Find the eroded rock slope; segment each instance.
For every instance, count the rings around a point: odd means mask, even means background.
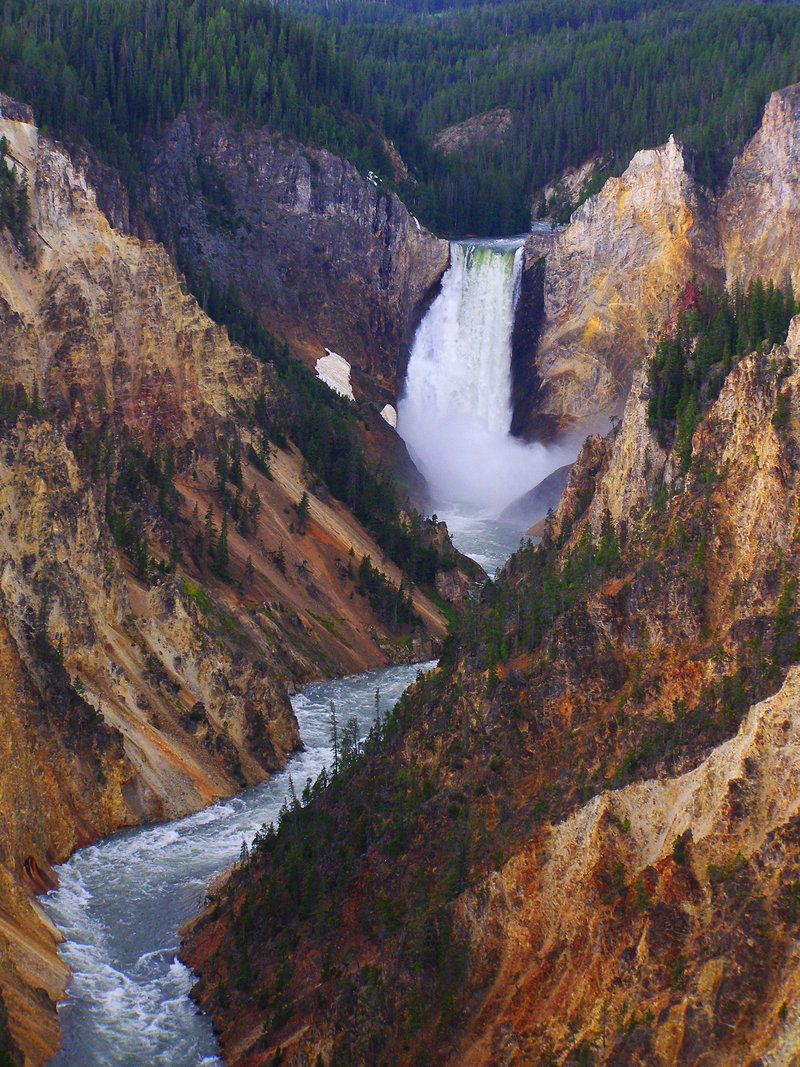
[[[686,149],[673,139],[658,149],[639,151],[621,177],[608,180],[602,190],[576,210],[568,224],[547,241],[533,234],[526,249],[526,272],[534,289],[538,261],[544,256],[543,276],[538,283],[544,310],[533,342],[523,337],[518,344],[517,376],[525,385],[514,398],[517,411],[515,430],[524,434],[552,433],[578,418],[620,411],[637,366],[664,319],[668,319],[687,279],[745,288],[758,277],[783,285],[800,282],[796,253],[800,224],[800,89],[794,85],[771,94],[760,128],[735,161],[726,185],[715,198],[696,183]]]
[[[449,245],[423,229],[394,194],[379,190],[377,177],[367,181],[353,165],[325,151],[288,144],[268,131],[235,130],[224,120],[198,113],[180,115],[152,153],[150,207],[160,234],[177,249],[178,258],[196,274],[205,272],[223,292],[235,285],[245,302],[276,333],[314,360],[330,348],[371,378],[393,403],[402,386],[410,343],[418,321],[448,263]]]
[[[4,99],[0,104],[0,133],[8,138],[13,164],[27,175],[31,213],[27,256],[0,234],[0,744],[7,755],[0,765],[0,983],[12,1039],[32,1064],[46,1061],[59,1040],[54,1006],[67,977],[55,953],[56,938],[30,897],[53,883],[52,867],[77,847],[126,824],[190,812],[274,772],[301,743],[287,692],[304,680],[426,654],[444,632],[445,618],[420,590],[404,594],[409,622],[398,624],[384,604],[396,604],[403,576],[346,507],[310,478],[303,455],[286,439],[280,449],[269,444],[253,415],[256,403],[265,413],[280,403],[274,366],[257,361],[199,309],[161,245],[124,235],[109,225],[83,172],[60,146],[38,134],[29,111]],[[363,588],[358,564],[368,555],[373,562],[371,596]],[[440,533],[421,529],[431,545]]]
[[[796,945],[800,860],[797,815],[800,792],[795,755],[800,722],[796,596],[800,561],[797,516],[800,499],[800,320],[794,320],[785,345],[763,348],[734,364],[716,397],[705,404],[686,453],[652,425],[646,376],[630,394],[620,426],[605,438],[588,438],[541,547],[521,550],[445,651],[441,666],[400,704],[379,748],[300,812],[307,884],[330,886],[327,896],[297,898],[293,820],[265,840],[189,932],[188,956],[202,975],[195,995],[215,1016],[229,1063],[268,1063],[280,1046],[284,1062],[489,1064],[556,1063],[788,1063],[797,1039],[796,995],[800,974]]]

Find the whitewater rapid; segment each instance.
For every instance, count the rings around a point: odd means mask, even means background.
[[[556,468],[574,459],[575,449],[525,443],[509,434],[512,416],[512,335],[522,273],[524,236],[492,241],[459,241],[451,243],[450,264],[442,280],[441,289],[418,328],[412,345],[402,397],[398,405],[397,428],[428,485],[435,509],[446,518],[458,510],[494,519],[507,504],[534,486]]]
[[[56,1067],[215,1067],[221,1063],[209,1018],[198,1013],[189,996],[194,976],[177,959],[179,927],[200,909],[208,880],[239,857],[242,840],[249,842],[263,823],[276,822],[291,776],[298,796],[308,778],[313,780],[332,759],[330,743],[330,702],[334,701],[341,724],[355,715],[363,738],[375,720],[375,690],[380,690],[380,708],[383,716],[419,672],[435,664],[395,666],[351,678],[309,686],[292,699],[305,749],[294,757],[286,769],[263,784],[187,818],[165,824],[123,831],[78,852],[57,871],[61,885],[44,899],[45,908],[67,940],[61,951],[73,974],[66,999],[59,1008],[64,1044],[50,1063]]]

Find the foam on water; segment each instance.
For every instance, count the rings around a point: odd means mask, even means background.
[[[78,852],[58,870],[60,887],[45,898],[45,907],[67,939],[61,950],[73,973],[67,998],[59,1008],[64,1044],[51,1062],[58,1067],[137,1067],[163,1064],[172,1067],[210,1067],[221,1064],[209,1019],[199,1014],[188,995],[194,981],[191,972],[177,960],[178,928],[200,908],[206,883],[213,875],[238,858],[242,840],[250,841],[262,824],[276,821],[291,777],[301,791],[307,777],[313,780],[330,760],[330,701],[334,701],[340,722],[356,716],[362,737],[367,733],[375,717],[375,691],[379,688],[381,714],[385,714],[420,670],[434,665],[393,667],[352,678],[311,686],[292,699],[306,750],[293,758],[286,770],[261,785],[192,816],[168,824],[125,831]]]

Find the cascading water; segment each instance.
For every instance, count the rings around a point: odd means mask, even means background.
[[[405,397],[402,406],[405,415],[422,413],[443,420],[458,414],[479,422],[492,434],[507,434],[511,417],[510,399],[511,381],[510,367],[513,320],[522,261],[522,244],[505,250],[489,245],[452,243],[450,266],[443,279],[441,291],[418,329],[408,366]]]
[[[403,396],[399,403],[397,428],[428,484],[435,509],[445,517],[453,533],[478,516],[495,518],[508,503],[540,482],[554,469],[574,458],[574,450],[524,443],[511,436],[511,341],[521,273],[524,237],[492,241],[452,242],[450,265],[443,278],[441,289],[418,329],[411,350]],[[503,558],[515,547],[520,531],[516,531],[499,546]],[[471,545],[464,544],[464,550],[480,559]]]

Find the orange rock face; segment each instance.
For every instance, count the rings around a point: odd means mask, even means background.
[[[294,448],[272,450],[271,469],[251,465],[249,446],[262,443],[245,415],[261,392],[271,394],[270,370],[228,339],[188,295],[163,246],[130,238],[109,226],[84,175],[62,148],[39,135],[29,116],[0,104],[0,132],[8,138],[30,184],[33,255],[27,260],[0,237],[0,380],[10,397],[17,386],[27,392],[27,410],[0,413],[0,804],[0,986],[13,1038],[32,1063],[45,1063],[59,1041],[55,1005],[68,977],[55,952],[57,936],[30,901],[70,852],[125,824],[185,814],[268,776],[301,744],[288,692],[307,678],[364,670],[402,657],[423,656],[446,630],[443,614],[420,592],[413,594],[421,623],[412,643],[399,641],[357,592],[353,572],[365,554],[397,586],[402,576],[345,507],[333,499],[312,496],[305,534],[294,528],[297,504],[306,488],[303,457]],[[239,449],[248,522],[226,517],[228,581],[208,566],[209,537],[219,543],[223,518],[215,463],[220,446],[234,440]],[[169,507],[142,478],[126,502],[114,496],[121,475],[170,452]],[[128,521],[134,514],[143,540],[144,566],[132,562]]]
[[[526,355],[541,383],[526,423],[532,426],[564,426],[583,417],[620,411],[638,366],[651,346],[662,323],[669,320],[685,295],[685,286],[690,280],[745,287],[757,277],[784,286],[789,280],[800,285],[796,252],[800,239],[800,88],[796,85],[771,94],[760,128],[735,161],[722,195],[714,197],[696,183],[686,150],[672,138],[660,148],[638,152],[622,175],[608,180],[602,190],[575,211],[568,225],[549,239],[533,234],[526,249],[526,273],[544,253],[543,316],[536,349]]]
[[[539,551],[524,549],[507,564],[476,640],[467,627],[439,670],[416,686],[378,752],[301,815],[308,885],[319,878],[327,893],[308,898],[298,892],[292,825],[258,850],[189,931],[186,952],[201,975],[195,996],[214,1015],[229,1063],[269,1063],[280,1046],[285,1063],[323,1062],[478,1065],[579,1062],[649,1064],[781,1062],[797,1040],[796,994],[800,976],[795,946],[800,888],[798,741],[800,736],[796,585],[800,567],[800,423],[775,417],[781,395],[794,413],[800,393],[800,319],[794,319],[786,344],[745,357],[732,370],[694,432],[691,463],[685,471],[671,446],[661,448],[648,424],[645,384],[631,393],[619,428],[606,438],[590,438],[570,475],[564,498]],[[586,559],[612,524],[620,543],[620,565],[609,576]],[[549,618],[520,654],[511,655],[518,626],[532,624],[522,602],[533,597]],[[244,950],[254,978],[250,986],[238,984]],[[242,929],[257,939],[243,949]]]

